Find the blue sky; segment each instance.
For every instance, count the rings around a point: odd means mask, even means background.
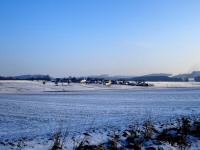
[[[180,73],[200,69],[200,8],[200,0],[0,0],[0,75],[40,74],[49,74],[53,76],[65,76],[74,75],[78,76],[85,75],[105,74],[116,75],[137,75],[162,72],[169,73]]]

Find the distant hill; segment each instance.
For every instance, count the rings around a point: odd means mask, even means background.
[[[180,78],[193,78],[200,77],[200,71],[194,71],[192,73],[184,74],[180,74],[173,77]]]
[[[126,79],[131,77],[133,76],[121,76],[123,75],[110,76],[106,74],[104,75],[99,75],[87,76],[90,78],[102,79],[109,80],[113,80]]]
[[[133,81],[152,81],[156,82],[161,81],[169,81],[167,82],[174,81],[182,81],[182,79],[173,77],[166,76],[164,75],[165,76],[161,75],[147,75],[149,76],[146,75],[144,76],[134,77],[128,80]]]
[[[159,76],[157,77],[162,76],[168,76],[166,77],[172,76],[172,74],[160,73],[156,73],[152,74],[148,74],[143,76],[156,76],[154,77]]]
[[[52,79],[51,78],[49,75],[19,75],[21,76],[16,76],[6,77],[0,76],[0,80],[44,80],[48,81]]]
[[[102,75],[96,75],[85,77],[77,77],[72,78],[75,80],[79,79],[78,81],[82,79],[87,78],[93,80],[99,80],[97,79],[106,80],[118,80],[135,81],[168,81],[166,82],[175,81],[179,82],[184,81],[188,81],[189,78],[194,78],[195,81],[200,81],[200,71],[194,71],[191,73],[185,74],[181,74],[173,76],[170,74],[161,73],[151,74],[140,76],[110,76],[106,74]],[[47,75],[23,75],[19,76],[14,76],[6,77],[0,76],[0,80],[44,80],[49,81],[53,79],[55,79]],[[70,78],[68,79],[72,80],[70,77],[66,77],[65,79],[66,79]],[[64,78],[59,78],[59,79],[63,79]]]
[[[154,74],[149,74],[141,76],[135,76],[137,77],[131,76],[114,76],[104,75],[94,76],[90,76],[90,78],[103,79],[101,78],[108,80],[119,80],[134,81],[184,81],[180,78],[176,77],[172,77],[172,74],[161,73],[158,73]]]

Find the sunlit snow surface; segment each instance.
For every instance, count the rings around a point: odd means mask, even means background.
[[[30,138],[47,136],[50,134],[55,132],[57,128],[66,128],[71,136],[84,132],[92,128],[96,129],[113,128],[124,128],[135,121],[141,122],[146,118],[150,117],[154,120],[161,121],[176,117],[182,115],[196,115],[200,113],[200,89],[197,82],[193,87],[191,83],[184,83],[184,87],[183,83],[155,83],[156,87],[149,87],[145,88],[137,87],[117,86],[107,87],[100,85],[85,85],[75,84],[56,87],[52,82],[44,85],[40,82],[18,81],[20,82],[6,81],[0,81],[0,139],[12,139],[24,137],[30,137]],[[171,84],[177,88],[169,88]]]

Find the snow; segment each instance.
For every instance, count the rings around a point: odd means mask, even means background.
[[[147,82],[154,85],[153,87],[143,87],[133,86],[121,85],[117,85],[107,86],[99,84],[84,84],[74,83],[61,85],[63,84],[59,83],[59,86],[55,86],[55,84],[51,82],[47,82],[44,86],[42,82],[43,81],[20,81],[14,80],[9,81],[5,80],[6,81],[0,81],[0,93],[21,93],[25,94],[32,93],[54,92],[58,92],[87,91],[107,90],[123,90],[121,89],[128,90],[126,89],[133,90],[138,90],[149,89],[156,88],[154,89],[169,88],[200,88],[200,83],[198,82]]]
[[[132,89],[136,87],[134,87],[123,85],[113,85],[110,87],[104,85],[96,84],[86,84],[72,83],[68,85],[67,83],[63,84],[59,83],[58,86],[54,86],[56,85],[52,82],[47,82],[44,86],[42,82],[43,81],[0,81],[0,93],[26,93],[24,94],[32,93],[51,92],[61,92],[80,91],[87,91],[98,90],[102,90],[121,89]]]
[[[200,83],[198,82],[147,82],[149,83],[155,86],[152,87],[143,87],[133,86],[121,85],[117,85],[107,86],[99,84],[86,84],[72,83],[68,85],[66,83],[62,85],[63,84],[59,83],[59,86],[55,86],[55,84],[51,82],[47,82],[44,86],[42,82],[43,81],[14,81],[9,81],[5,80],[7,81],[0,81],[0,93],[22,93],[26,94],[31,93],[52,92],[63,92],[78,91],[107,90],[119,90],[126,89],[137,90],[149,89],[156,88],[154,89],[161,88],[200,88]]]
[[[200,88],[200,82],[149,82],[149,83],[154,85],[154,87],[161,88]]]
[[[42,82],[30,81],[0,81],[0,141],[8,140],[15,141],[24,137],[28,139],[26,142],[26,146],[21,149],[26,150],[43,150],[48,149],[52,146],[53,141],[46,140],[60,128],[67,129],[69,133],[69,137],[73,136],[77,137],[85,132],[90,132],[95,139],[92,143],[94,144],[107,139],[106,135],[109,129],[117,128],[118,129],[125,129],[129,125],[135,122],[142,122],[150,117],[153,120],[159,123],[168,120],[173,120],[176,116],[187,115],[191,116],[200,114],[200,87],[199,83],[167,83],[156,82],[154,87],[135,87],[119,85],[113,85],[109,87],[101,85],[87,85],[75,83],[68,85],[61,86],[63,85],[56,86],[50,82],[43,85]],[[198,139],[190,149],[198,149],[200,146]],[[0,150],[7,150],[11,148],[11,146],[4,146],[0,143]],[[164,144],[165,149],[174,149],[174,147]],[[72,147],[73,141],[68,140],[69,144],[68,145]],[[93,135],[93,131],[99,131]]]

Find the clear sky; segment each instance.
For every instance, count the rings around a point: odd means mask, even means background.
[[[107,74],[114,75],[137,75],[162,72],[163,73],[180,73],[200,69],[200,0],[0,0],[0,75],[42,74],[49,74],[53,76],[63,76],[74,75],[78,76],[85,75]]]

